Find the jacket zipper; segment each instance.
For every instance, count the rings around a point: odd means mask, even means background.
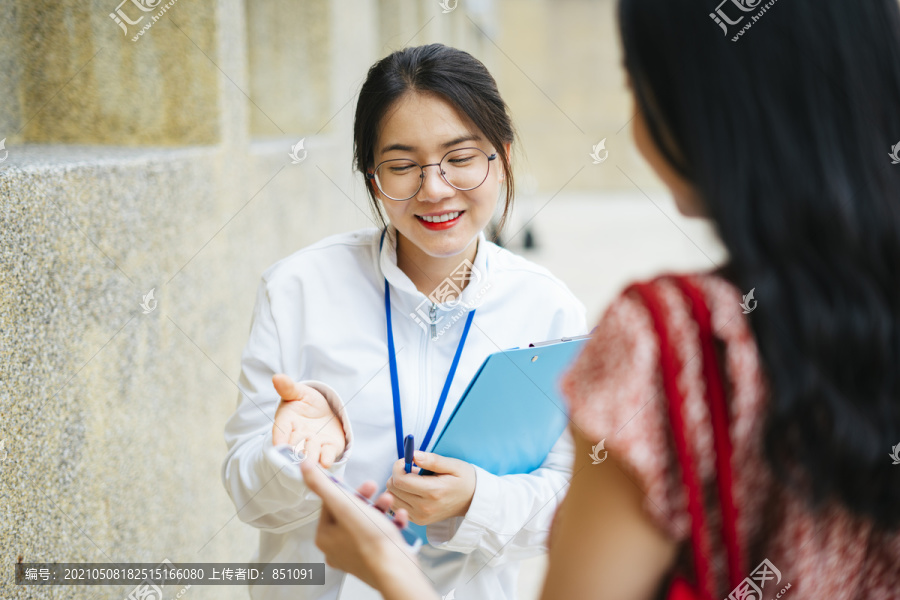
[[[428,400],[431,388],[430,381],[431,362],[429,357],[431,344],[429,344],[429,337],[427,333],[423,331],[422,340],[422,348],[420,354],[421,358],[420,369],[420,385],[419,398],[417,404],[417,415],[415,432],[420,432],[424,435],[426,424],[425,422],[429,417],[427,408],[429,407]],[[436,306],[434,303],[429,312],[431,323],[432,338],[435,338],[436,326],[435,322]],[[417,450],[422,440],[417,438],[416,443]]]
[[[437,341],[436,322],[437,305],[433,302],[429,312],[430,322],[431,339],[434,341]]]

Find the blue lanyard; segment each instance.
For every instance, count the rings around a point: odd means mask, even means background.
[[[387,334],[395,427],[398,458],[404,458],[402,415],[398,379],[396,356],[393,337],[390,300],[390,287],[385,277],[385,310],[387,325]],[[426,434],[419,449],[425,451],[434,433],[451,386],[470,328],[475,312],[473,308],[468,314],[464,329],[448,374],[443,387],[436,410]],[[382,234],[382,243],[383,245],[384,234]]]

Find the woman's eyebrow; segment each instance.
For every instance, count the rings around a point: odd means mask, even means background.
[[[398,143],[394,143],[384,147],[381,151],[381,153],[385,153],[391,151],[398,150],[400,151],[411,152],[415,150],[415,147]]]
[[[448,148],[457,145],[461,143],[472,141],[481,141],[481,136],[473,134],[468,134],[463,136],[458,137],[450,141],[446,142],[441,145],[442,148]]]
[[[460,136],[449,141],[443,143],[439,146],[445,149],[465,142],[474,141],[479,141],[482,139],[480,135],[472,134],[465,134],[467,135]],[[412,152],[416,150],[416,147],[404,144],[396,143],[385,146],[381,151],[382,154],[391,151],[397,151]]]

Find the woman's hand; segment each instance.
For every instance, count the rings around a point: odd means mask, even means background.
[[[273,378],[273,383],[282,400],[275,414],[273,429],[273,445],[288,444],[294,446],[305,440],[303,451],[313,464],[319,461],[324,468],[330,467],[345,449],[346,441],[341,421],[332,411],[325,397],[318,391],[311,387],[297,383],[285,374],[276,374]]]
[[[313,461],[303,460],[300,465],[306,485],[322,499],[323,505],[315,540],[316,546],[324,553],[327,565],[352,574],[379,591],[388,600],[437,600],[437,596],[419,567],[416,559],[394,523],[378,511],[386,511],[391,505],[391,494],[384,493],[375,502],[376,508],[372,508],[338,487],[321,472]],[[375,490],[375,482],[367,481],[359,488],[359,492],[370,498]],[[395,515],[400,524],[405,525],[409,518],[401,508]]]
[[[421,525],[428,525],[451,517],[464,516],[468,510],[475,492],[476,476],[474,466],[463,461],[430,453],[415,451],[415,465],[411,474],[405,474],[405,463],[402,459],[395,462],[391,477],[386,484],[387,489],[394,497],[394,508],[406,509],[412,522]],[[418,474],[421,469],[433,471],[436,475],[423,477]]]

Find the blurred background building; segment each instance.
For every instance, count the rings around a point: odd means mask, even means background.
[[[513,155],[519,192],[515,214],[502,240],[509,248],[551,268],[584,301],[592,322],[626,281],[671,268],[712,268],[724,257],[706,223],[681,219],[664,189],[638,155],[631,138],[632,107],[626,88],[612,0],[180,0],[0,1],[0,417],[0,560],[34,562],[217,562],[250,560],[257,533],[241,521],[220,483],[224,422],[236,406],[240,352],[246,340],[259,276],[271,263],[327,235],[373,225],[360,175],[351,170],[352,121],[359,87],[373,61],[403,46],[440,42],[467,50],[483,61],[496,78],[520,133]],[[8,575],[0,580],[2,598],[122,598],[129,590],[111,587],[15,587]],[[189,598],[247,598],[244,587],[193,587]],[[522,599],[535,597],[543,563],[538,559],[523,570]],[[528,231],[537,246],[522,247]]]

